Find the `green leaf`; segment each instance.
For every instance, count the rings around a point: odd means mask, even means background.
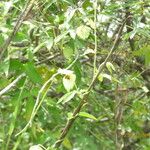
[[[23,72],[24,70],[23,64],[21,63],[19,59],[10,59],[10,63],[9,72],[13,72],[14,71],[19,73],[19,74]]]
[[[150,45],[146,46],[148,45],[145,46],[138,50],[132,53],[136,56],[144,56],[145,60],[145,65],[148,66],[150,65]]]
[[[112,73],[112,70],[115,71],[115,68],[112,63],[108,62],[107,61],[106,66],[110,73]]]
[[[105,74],[106,73],[101,73],[98,77],[98,79],[101,83],[105,77],[106,78],[111,81],[112,79],[111,75]]]
[[[150,46],[148,46],[145,50],[145,55],[144,53],[145,59],[145,65],[148,66],[150,65]]]
[[[87,26],[83,25],[82,25],[78,27],[76,31],[76,32],[79,37],[80,38],[84,40],[88,38],[90,34],[91,29]]]
[[[68,46],[65,46],[63,49],[63,53],[66,59],[70,59],[73,55],[74,52],[72,48]]]
[[[33,50],[33,54],[34,53],[38,52],[41,48],[45,46],[45,42],[41,43]]]
[[[72,148],[72,145],[69,139],[67,138],[65,138],[63,142],[63,146],[69,150],[73,149]]]
[[[63,84],[65,88],[68,92],[73,89],[74,85],[75,85],[76,75],[72,73],[68,74],[63,77]]]
[[[33,81],[35,83],[42,83],[42,79],[40,75],[35,68],[33,63],[31,62],[27,62],[29,63],[25,64],[25,71],[28,76],[32,82]]]
[[[4,61],[0,64],[0,72],[4,72],[7,77],[9,73],[10,64],[10,60],[8,59]]]
[[[4,38],[1,33],[0,38],[0,45],[3,45],[4,41]]]
[[[81,83],[82,74],[82,70],[80,61],[77,61],[74,65],[74,71],[76,75],[76,84],[79,86]]]
[[[54,43],[56,44],[68,34],[69,30],[61,34],[54,39]]]
[[[86,112],[80,112],[79,115],[80,116],[88,118],[95,120],[96,120],[98,119],[94,116]]]
[[[28,98],[25,109],[26,110],[24,116],[27,121],[29,121],[29,120],[31,116],[32,111],[35,103],[33,97],[30,95]]]
[[[77,92],[78,91],[73,90],[75,91],[72,91],[68,93],[67,93],[61,97],[57,103],[58,104],[62,102],[64,104],[69,101],[72,100]]]
[[[101,73],[98,77],[98,80],[101,82],[103,82],[103,77]]]

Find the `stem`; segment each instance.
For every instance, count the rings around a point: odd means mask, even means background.
[[[32,122],[36,114],[45,98],[49,89],[51,86],[54,80],[60,73],[58,72],[54,74],[44,83],[44,84],[41,88],[37,96],[36,101],[34,106],[29,120],[25,127],[18,133],[14,136],[17,136],[21,134],[27,130],[30,125],[32,125]],[[66,69],[70,69],[78,59],[78,55],[75,59]],[[45,90],[47,91],[44,91]]]
[[[122,25],[120,29],[119,28],[118,36],[117,36],[113,45],[108,55],[103,63],[101,64],[100,65],[98,69],[97,73],[93,78],[92,82],[91,80],[91,85],[90,83],[88,90],[87,88],[87,92],[84,93],[83,97],[80,102],[76,109],[74,111],[71,119],[68,120],[65,126],[65,127],[62,132],[60,136],[56,142],[54,143],[53,147],[55,148],[59,148],[61,144],[64,140],[64,139],[68,133],[74,122],[78,114],[84,105],[87,100],[91,90],[92,89],[95,82],[96,82],[97,78],[99,75],[103,70],[107,62],[111,56],[113,52],[118,44],[119,40],[121,36],[122,31],[124,27],[126,20],[125,20]]]
[[[0,92],[0,96],[1,96],[7,92],[13,87],[14,87],[19,80],[26,75],[24,74],[22,74],[19,76],[12,82],[6,87],[2,90]]]
[[[8,137],[6,145],[6,150],[7,150],[11,139],[12,134],[13,134],[16,122],[18,114],[20,109],[22,97],[22,95],[24,91],[27,80],[26,78],[25,80],[19,94],[15,108],[14,112],[13,113],[13,117],[11,122],[10,127],[8,131]]]
[[[95,53],[94,58],[94,70],[93,75],[94,73],[93,77],[95,75],[96,71],[96,67],[97,53],[97,29],[96,25],[97,19],[97,0],[94,1],[96,2],[92,5],[94,5],[94,23],[95,25],[94,30],[95,44],[95,50],[94,48]]]
[[[14,27],[12,32],[5,42],[3,46],[2,47],[1,49],[0,47],[0,61],[2,58],[4,53],[7,49],[11,42],[13,38],[16,34],[20,28],[22,24],[22,23],[26,17],[33,7],[34,5],[35,0],[29,0],[26,4],[26,5],[23,11],[20,15]]]

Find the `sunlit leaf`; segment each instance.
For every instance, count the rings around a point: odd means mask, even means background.
[[[69,33],[72,39],[75,39],[76,35],[76,34],[75,30],[69,30]]]
[[[96,120],[98,119],[94,116],[86,112],[81,112],[80,111],[79,116],[85,117],[91,119]]]
[[[45,42],[47,49],[50,51],[53,45],[53,39],[51,38]]]
[[[68,102],[73,99],[75,95],[77,92],[78,91],[72,91],[68,93],[67,93],[58,100],[57,104],[61,103],[65,104],[64,103]]]
[[[65,46],[63,49],[63,53],[66,59],[70,59],[73,55],[73,51],[74,52],[72,48],[68,46]]]
[[[63,142],[64,147],[68,149],[69,150],[73,149],[72,148],[72,145],[69,139],[67,138],[65,138]]]
[[[28,149],[31,150],[43,150],[43,148],[39,145],[35,145],[33,146],[32,146]]]
[[[34,53],[38,52],[41,48],[45,46],[45,42],[41,43],[33,50],[33,54]]]
[[[115,71],[115,68],[112,63],[108,62],[107,61],[106,66],[110,73],[112,73],[112,70]]]
[[[76,77],[75,74],[67,74],[69,75],[65,75],[63,78],[63,84],[65,88],[68,92],[73,89],[73,88],[75,84]]]
[[[91,29],[87,26],[83,25],[82,25],[78,27],[76,31],[77,34],[80,38],[84,40],[88,38],[90,34]]]

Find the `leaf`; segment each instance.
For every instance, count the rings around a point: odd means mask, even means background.
[[[93,49],[87,48],[84,53],[83,55],[90,55],[92,56],[96,53],[95,52]]]
[[[145,86],[142,87],[142,88],[145,93],[148,93],[149,91],[149,89]]]
[[[95,22],[91,19],[90,18],[87,22],[87,26],[88,25],[93,29],[97,28],[96,27]]]
[[[73,114],[69,112],[67,115],[68,117],[67,118],[68,120],[73,118]]]
[[[3,45],[4,41],[4,38],[1,33],[0,38],[0,45]]]
[[[73,0],[62,0],[65,2],[71,5],[75,5],[74,4]]]
[[[68,34],[69,30],[61,34],[54,39],[54,43],[56,44]]]
[[[27,62],[29,63],[25,64],[25,71],[28,76],[32,82],[33,81],[35,83],[41,83],[42,81],[42,79],[40,75],[35,68],[33,63],[31,62]]]
[[[61,97],[57,103],[58,104],[62,102],[64,104],[74,98],[74,97],[77,92],[78,91],[73,90],[75,91],[72,91],[68,93],[67,93]]]
[[[76,32],[73,30],[69,30],[70,37],[73,39],[75,39],[76,35]]]
[[[75,85],[76,75],[72,73],[70,74],[68,74],[63,77],[63,84],[65,88],[68,92],[73,89],[74,85]]]
[[[10,64],[10,60],[8,59],[4,61],[0,64],[0,73],[1,71],[5,73],[6,76],[8,76],[9,72]]]
[[[80,38],[84,40],[88,38],[90,34],[91,29],[87,26],[83,25],[82,25],[78,27],[76,31],[77,34]]]
[[[31,116],[32,111],[35,103],[33,97],[30,95],[28,99],[26,104],[24,118],[25,116],[26,121],[30,121],[29,120]]]
[[[5,6],[4,4],[4,10],[3,15],[7,15],[9,11],[13,4],[13,2],[11,1],[7,2],[4,2]]]
[[[98,79],[101,83],[103,81],[103,77],[101,73],[98,77]]]
[[[115,71],[115,68],[112,63],[108,62],[107,61],[106,66],[110,73],[112,73],[112,70]]]
[[[110,80],[111,82],[112,78],[110,75],[103,73],[99,75],[98,78],[98,79],[101,83],[105,77],[106,78]]]
[[[105,78],[106,78],[110,80],[112,80],[112,77],[110,75],[106,74],[100,74]]]
[[[24,68],[22,63],[21,63],[19,59],[10,59],[10,65],[9,72],[10,72],[14,71],[19,73],[24,72]]]
[[[95,120],[96,120],[98,119],[94,116],[86,112],[80,112],[79,115],[80,116],[88,118]]]
[[[34,53],[38,52],[41,48],[45,46],[45,42],[41,43],[33,50],[33,54]]]
[[[51,38],[45,42],[47,49],[50,51],[53,45],[53,38]]]
[[[65,69],[63,69],[59,68],[58,71],[58,73],[64,75],[73,74],[73,71]]]
[[[39,145],[34,145],[30,147],[29,150],[43,150],[43,148]]]
[[[74,65],[74,71],[76,75],[76,84],[79,86],[81,83],[82,74],[82,70],[80,61],[77,61]]]
[[[128,38],[133,39],[137,32],[137,30],[134,30],[130,32],[130,37]]]
[[[70,59],[73,55],[73,51],[74,52],[72,48],[68,46],[67,46],[63,48],[63,53],[66,59]]]
[[[71,7],[70,6],[65,14],[67,23],[68,22],[73,18],[73,17],[76,11],[77,10]]]
[[[145,55],[144,53],[145,59],[145,65],[148,66],[150,65],[150,46],[148,46],[145,50]]]
[[[148,66],[150,65],[150,45],[146,46],[148,45],[145,46],[138,50],[132,53],[136,56],[144,56],[145,60],[145,65]]]
[[[69,150],[73,149],[72,148],[72,145],[69,139],[67,138],[65,138],[63,142],[64,147],[68,149]]]

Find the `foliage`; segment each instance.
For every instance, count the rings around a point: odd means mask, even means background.
[[[56,149],[69,150],[97,150],[101,149],[118,150],[122,149],[126,150],[135,149],[149,150],[150,146],[150,68],[150,7],[149,0],[127,0],[123,1],[103,0],[64,0],[60,1],[56,0],[0,0],[0,7],[0,100],[0,149],[9,150],[24,150],[28,149],[35,150],[47,149],[52,150]]]

